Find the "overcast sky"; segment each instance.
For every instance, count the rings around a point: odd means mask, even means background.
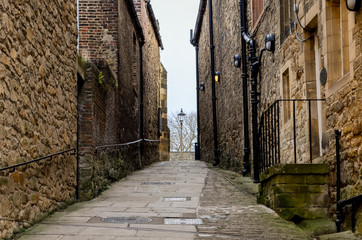
[[[156,17],[159,21],[160,27],[160,31],[164,47],[164,49],[161,53],[161,60],[168,73],[168,112],[179,112],[182,107],[185,113],[193,111],[196,111],[196,84],[195,49],[190,43],[190,29],[194,29],[196,21],[199,3],[199,0],[151,0],[151,4],[153,8]]]

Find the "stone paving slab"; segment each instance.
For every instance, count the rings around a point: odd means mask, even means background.
[[[256,197],[249,193],[249,189],[236,188],[227,180],[226,176],[217,171],[209,170],[205,186],[203,190],[198,211],[198,216],[204,220],[204,224],[197,226],[198,230],[198,234],[195,239],[203,240],[210,239],[221,239],[258,240],[304,240],[311,239],[303,232],[293,224],[282,219],[272,210],[262,205],[256,204]]]
[[[191,216],[195,217],[208,169],[203,162],[193,162],[163,162],[155,164],[148,168],[137,172],[114,184],[97,198],[89,201],[75,204],[63,211],[59,212],[25,232],[19,239],[24,240],[87,240],[100,239],[111,240],[134,239],[161,240],[194,239],[197,232],[195,225],[163,225],[163,218],[181,218]],[[154,221],[148,224],[121,223],[105,223],[101,219],[109,217],[135,217],[150,218]],[[164,197],[185,197],[190,201],[182,202],[164,201]]]
[[[173,162],[159,162],[141,171],[137,172],[114,184],[100,196],[90,201],[75,204],[64,210],[55,214],[40,224],[34,226],[16,239],[25,240],[114,240],[168,240],[209,239],[239,239],[258,240],[309,239],[293,225],[281,219],[271,210],[261,205],[256,204],[256,197],[241,189],[236,188],[226,180],[222,174],[208,168],[205,163],[198,161]],[[135,217],[152,219],[152,222],[144,223],[128,223],[104,222],[103,218],[123,218]],[[185,225],[185,219],[203,219],[203,225]],[[164,218],[180,218],[180,224],[164,224]],[[164,201],[164,197],[187,198],[187,201]]]

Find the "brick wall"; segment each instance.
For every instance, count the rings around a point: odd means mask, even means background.
[[[86,63],[85,68],[85,79],[79,79],[80,86],[78,99],[79,103],[78,109],[79,113],[78,122],[79,120],[79,170],[80,176],[79,191],[81,199],[89,199],[99,194],[110,182],[121,179],[129,172],[133,171],[141,166],[139,153],[140,145],[136,144],[129,147],[121,148],[96,148],[100,146],[124,143],[125,135],[121,130],[124,126],[121,119],[127,117],[122,114],[121,110],[122,108],[119,99],[119,91],[111,71],[105,62],[98,61],[98,66],[91,63]],[[140,135],[137,127],[129,134]],[[132,119],[136,123],[139,121]]]
[[[143,36],[134,8],[132,1],[120,0],[111,5],[112,1],[102,1],[98,3],[82,1],[80,3],[80,11],[84,11],[84,17],[80,18],[80,40],[83,44],[80,48],[81,59],[86,62],[84,84],[80,92],[79,104],[81,112],[79,126],[80,132],[79,145],[80,149],[81,197],[87,199],[96,195],[111,181],[118,179],[128,172],[134,171],[149,163],[148,159],[144,158],[145,163],[141,162],[140,153],[140,144],[135,144],[128,148],[121,148],[117,150],[105,149],[94,151],[99,146],[128,143],[140,139],[140,55],[140,42]],[[98,14],[99,18],[88,19],[89,14]],[[99,32],[110,34],[112,35],[103,35]]]
[[[0,168],[20,163],[76,147],[76,113],[76,68],[77,18],[76,1],[60,0],[56,1],[0,1],[0,140],[1,144],[0,159]],[[63,156],[55,157],[50,161],[43,161],[14,169],[16,172],[0,171],[0,238],[10,237],[16,229],[26,227],[39,220],[51,211],[74,198],[76,185],[76,157],[66,154]]]
[[[143,64],[144,84],[144,117],[145,121],[144,126],[145,138],[154,140],[158,140],[160,139],[158,123],[158,110],[161,106],[161,96],[160,92],[161,88],[161,73],[160,50],[159,39],[157,38],[158,30],[156,32],[152,24],[152,20],[150,16],[150,12],[145,1],[142,0],[135,3],[140,3],[140,7],[137,8],[140,20],[145,36],[145,43],[143,47],[143,58],[144,66]],[[145,144],[145,154],[150,161],[160,160],[159,146],[156,144]]]
[[[86,60],[92,60],[103,59],[107,61],[115,76],[117,76],[118,60],[118,1],[110,0],[92,1],[94,0],[79,0],[79,51],[81,56]]]

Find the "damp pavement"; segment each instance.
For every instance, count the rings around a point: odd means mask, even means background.
[[[112,185],[98,197],[90,201],[77,203],[62,211],[56,213],[41,223],[34,226],[15,239],[24,240],[142,240],[173,240],[206,239],[275,240],[310,239],[293,224],[279,218],[276,213],[262,205],[258,205],[249,179],[245,177],[245,183],[233,184],[232,177],[225,172],[212,170],[203,162],[197,161],[174,161],[170,162],[160,162],[128,176],[124,179]]]

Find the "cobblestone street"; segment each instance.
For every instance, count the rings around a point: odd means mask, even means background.
[[[90,201],[75,204],[63,211],[59,212],[25,232],[17,239],[24,240],[89,240],[100,239],[104,240],[139,239],[153,240],[198,239],[247,239],[251,240],[264,239],[309,239],[306,235],[292,224],[281,219],[271,210],[257,203],[249,188],[240,185],[235,187],[228,181],[229,177],[224,173],[209,169],[204,162],[194,161],[186,161],[182,162],[161,162],[137,172],[114,184],[99,197]]]

